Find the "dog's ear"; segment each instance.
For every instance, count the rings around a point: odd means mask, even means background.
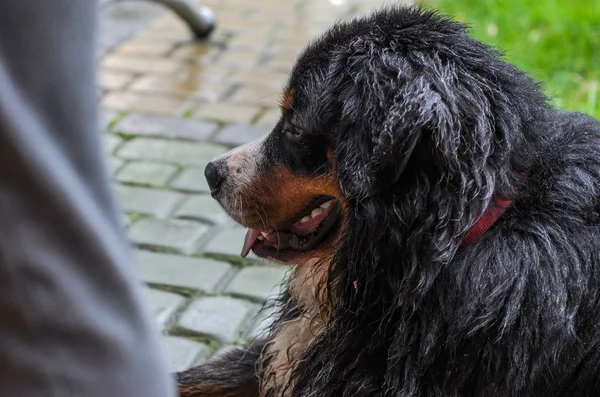
[[[443,59],[438,53],[418,53],[407,55],[389,51],[377,51],[370,49],[354,52],[344,71],[346,78],[339,95],[342,112],[336,148],[336,157],[339,181],[343,191],[348,197],[361,199],[381,193],[396,183],[404,171],[416,146],[421,142],[429,144],[430,164],[447,173],[467,173],[462,177],[468,177],[484,168],[487,160],[494,150],[492,137],[514,127],[495,126],[491,103],[500,108],[509,109],[507,102],[495,85],[482,76],[471,71],[471,67],[450,58]],[[511,121],[510,116],[502,119]],[[502,137],[496,136],[501,143]]]

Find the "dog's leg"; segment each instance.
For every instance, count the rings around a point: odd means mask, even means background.
[[[265,341],[258,341],[230,352],[216,360],[177,374],[178,386],[181,397],[259,397],[259,382],[257,372],[258,363]]]

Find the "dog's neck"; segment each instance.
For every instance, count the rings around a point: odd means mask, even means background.
[[[478,218],[467,233],[460,246],[461,248],[474,242],[480,238],[502,215],[511,204],[512,200],[495,196],[490,205]]]

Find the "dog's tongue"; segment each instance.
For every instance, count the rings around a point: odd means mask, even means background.
[[[260,235],[260,231],[255,229],[248,229],[248,231],[245,237],[245,239],[241,254],[241,257],[244,258],[246,257],[255,243],[257,239]]]

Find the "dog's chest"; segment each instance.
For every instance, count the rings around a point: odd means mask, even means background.
[[[313,261],[296,268],[290,279],[289,288],[292,295],[302,308],[300,316],[281,325],[276,335],[268,345],[262,355],[261,372],[261,397],[280,396],[289,396],[294,385],[290,383],[291,375],[297,366],[304,353],[326,326],[330,313],[330,308],[326,300],[327,266],[321,261]]]

